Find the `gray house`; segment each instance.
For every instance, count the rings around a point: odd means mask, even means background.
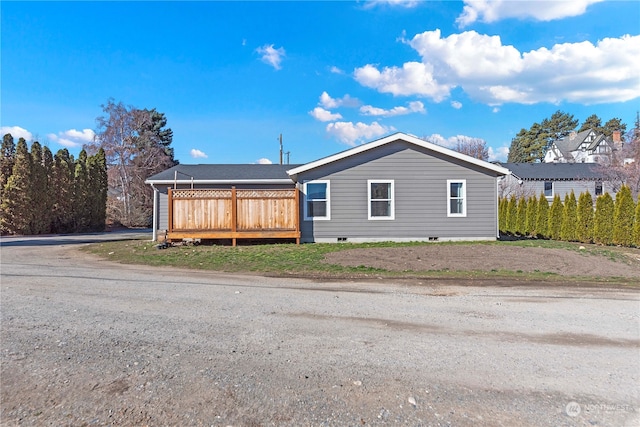
[[[271,187],[297,188],[299,241],[306,242],[424,241],[455,240],[495,240],[497,236],[498,178],[509,174],[509,170],[502,166],[483,161],[402,133],[397,133],[303,165],[215,165],[179,166],[147,179],[157,193],[154,229],[164,229],[166,224],[171,222],[171,210],[163,206],[170,199],[162,195],[162,188],[168,186],[202,188],[249,186],[256,189]]]
[[[506,176],[500,180],[500,196],[507,197],[513,195],[520,197],[538,196],[542,193],[550,203],[556,194],[562,199],[573,190],[576,196],[586,191],[595,197],[607,192],[615,197],[615,192],[611,185],[603,178],[602,165],[591,163],[502,163],[501,165],[511,171],[511,175]]]

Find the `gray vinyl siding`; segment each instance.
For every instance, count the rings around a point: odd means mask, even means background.
[[[495,173],[461,161],[444,156],[402,141],[398,141],[303,173],[298,178],[301,190],[303,181],[316,180],[330,180],[330,220],[301,221],[302,241],[335,241],[339,238],[350,240],[427,240],[434,237],[440,240],[495,239],[497,235],[497,185]],[[368,220],[367,180],[394,180],[395,220]],[[467,217],[447,217],[447,180],[466,180]],[[305,203],[302,195],[300,203]]]
[[[158,210],[158,217],[157,230],[168,230],[168,194],[166,193],[159,192],[158,203],[159,201]]]

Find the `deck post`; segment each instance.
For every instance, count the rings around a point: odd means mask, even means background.
[[[231,229],[233,237],[232,238],[232,246],[236,247],[236,243],[237,221],[237,196],[236,187],[232,186],[231,192],[232,206],[232,220]]]

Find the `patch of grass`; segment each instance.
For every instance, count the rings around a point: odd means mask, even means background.
[[[485,279],[498,278],[540,280],[564,282],[576,282],[582,280],[606,283],[618,282],[629,283],[629,279],[581,277],[569,277],[537,270],[533,272],[514,271],[494,269],[483,271],[453,271],[449,270],[403,271],[393,271],[362,265],[351,267],[329,264],[324,261],[326,254],[350,249],[413,247],[423,245],[497,245],[506,248],[516,246],[550,248],[577,251],[587,256],[605,257],[620,262],[626,259],[624,253],[613,248],[585,245],[585,249],[580,249],[581,244],[543,240],[532,240],[481,242],[447,242],[429,243],[421,242],[399,243],[388,242],[356,244],[352,243],[322,244],[271,244],[238,246],[206,245],[194,246],[190,245],[176,246],[162,250],[156,249],[156,244],[147,240],[130,240],[99,243],[85,246],[82,250],[116,262],[157,266],[170,266],[191,269],[209,270],[233,273],[253,273],[278,276],[295,276],[349,278],[383,277],[398,278],[472,278]]]

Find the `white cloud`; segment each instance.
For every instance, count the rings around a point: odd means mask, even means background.
[[[208,158],[208,155],[202,151],[194,148],[190,150],[190,154],[192,158]]]
[[[489,159],[487,159],[491,162],[496,161],[506,161],[508,157],[509,151],[509,147],[506,146],[502,146],[495,149],[492,147],[488,147]]]
[[[47,135],[49,139],[65,147],[70,148],[77,148],[81,147],[85,144],[93,142],[96,135],[94,131],[90,129],[84,129],[81,131],[74,129],[69,129],[69,130],[58,132],[58,134],[51,133]]]
[[[259,158],[256,163],[259,164],[272,164],[274,163],[270,160],[266,158]]]
[[[372,8],[376,6],[385,5],[395,6],[407,8],[414,8],[420,3],[419,0],[366,0],[364,8]]]
[[[33,137],[32,133],[25,129],[18,126],[2,126],[0,129],[0,135],[3,136],[7,134],[11,134],[16,143],[19,138],[23,138],[27,141],[32,141]]]
[[[407,43],[421,55],[423,63],[407,62],[401,67],[386,67],[381,71],[369,64],[355,70],[356,80],[365,86],[374,88],[381,92],[410,96],[426,96],[438,102],[447,97],[453,87],[460,87],[473,99],[494,106],[506,103],[534,104],[544,102],[554,103],[567,102],[590,104],[627,101],[640,96],[640,82],[637,72],[640,67],[640,36],[625,35],[619,38],[606,38],[594,44],[588,42],[556,44],[549,49],[545,47],[522,53],[513,46],[503,45],[500,36],[483,35],[473,31],[442,37],[439,29],[418,34]]]
[[[439,134],[433,134],[422,138],[427,141],[444,147],[451,148],[456,147],[458,143],[483,142],[485,141],[480,138],[472,137],[464,135],[457,135],[446,138]]]
[[[365,115],[374,116],[390,117],[409,114],[414,113],[425,113],[426,111],[422,102],[418,101],[412,101],[414,102],[409,102],[407,107],[401,106],[397,106],[389,110],[379,108],[368,105],[363,106],[360,108],[360,112]]]
[[[337,120],[342,119],[342,115],[338,113],[333,113],[321,107],[317,107],[308,113],[317,120],[323,122],[333,121]]]
[[[360,122],[355,124],[351,122],[337,122],[328,124],[326,128],[327,133],[334,136],[339,140],[344,143],[351,146],[355,146],[361,139],[370,140],[389,133],[395,130],[395,128],[381,125],[374,121],[373,123],[367,124]]]
[[[584,14],[588,6],[604,0],[576,0],[546,1],[542,3],[538,1],[527,0],[523,1],[505,0],[464,0],[465,5],[462,13],[456,20],[459,26],[463,27],[477,21],[488,23],[494,22],[508,18],[517,18],[521,19],[530,18],[540,21],[549,21]]]
[[[343,106],[348,107],[356,107],[361,103],[357,98],[352,98],[347,94],[342,97],[337,99],[331,97],[326,91],[321,94],[319,104],[323,107],[327,109],[335,108]]]
[[[61,135],[74,139],[86,142],[93,142],[95,137],[95,132],[90,129],[83,129],[81,132],[75,129],[71,129],[61,133]]]
[[[355,79],[364,86],[376,89],[380,92],[406,96],[416,95],[429,97],[437,102],[443,100],[449,93],[452,85],[441,84],[436,80],[433,68],[431,64],[412,62],[406,62],[401,68],[397,67],[386,67],[381,71],[377,69],[374,65],[368,64],[363,67],[356,69],[354,73]]]
[[[500,108],[498,107],[494,107],[492,110],[493,113],[498,113],[500,110]]]
[[[344,71],[341,69],[335,66],[331,66],[333,67],[330,67],[330,72],[336,74],[344,74]]]
[[[286,54],[285,49],[281,47],[276,49],[275,49],[273,44],[269,45],[265,45],[256,49],[256,52],[262,55],[261,60],[266,63],[272,66],[277,70],[281,70],[281,63],[282,59]]]
[[[451,105],[454,109],[461,109],[463,105],[458,101],[453,101],[452,100]]]

